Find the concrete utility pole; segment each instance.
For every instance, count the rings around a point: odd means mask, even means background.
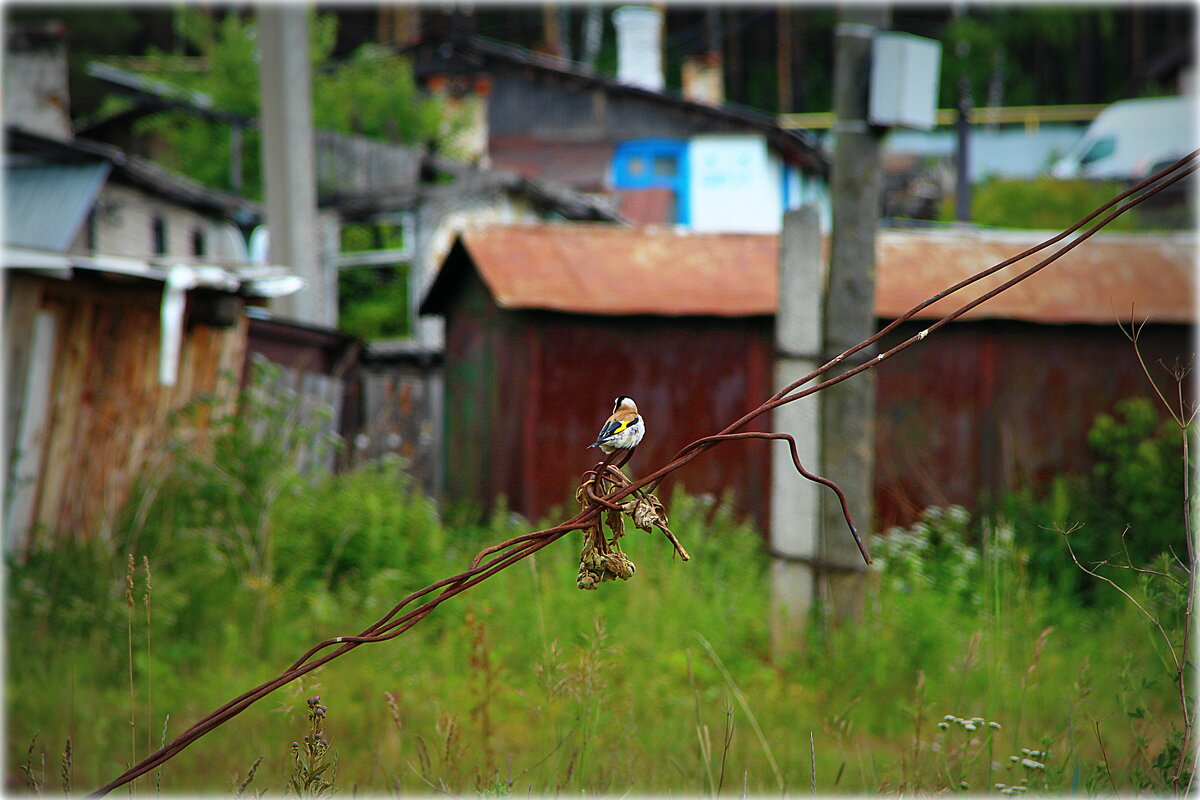
[[[821,493],[828,490],[797,475],[788,447],[776,442],[771,448],[771,515],[770,542],[772,554],[771,635],[776,656],[792,648],[808,619],[815,597],[818,559],[820,551]],[[779,269],[779,297],[775,326],[776,353],[774,383],[775,391],[790,385],[823,363],[822,330],[824,274],[819,210],[811,205],[784,214],[780,240]],[[776,408],[772,413],[772,429],[793,435],[801,462],[811,471],[821,474],[821,403],[824,392]]]
[[[883,129],[868,126],[868,92],[873,35],[891,24],[888,6],[842,5],[836,33],[834,74],[835,150],[831,181],[832,222],[829,277],[824,316],[825,361],[875,333],[875,239],[879,222],[882,172],[879,154]],[[875,384],[874,372],[867,371],[822,393],[822,473],[842,487],[862,537],[869,537],[873,511]],[[823,492],[820,536],[818,590],[821,600],[838,616],[855,613],[859,607],[865,566],[845,525],[839,504],[831,492]],[[842,370],[873,356],[874,352],[859,352]]]
[[[257,13],[259,24],[262,147],[266,203],[266,220],[270,235],[270,262],[291,267],[307,282],[307,288],[292,296],[274,302],[274,310],[281,316],[315,324],[335,326],[337,322],[336,273],[322,264],[322,245],[317,212],[311,78],[309,60],[307,12],[305,6],[289,4],[260,4]]]

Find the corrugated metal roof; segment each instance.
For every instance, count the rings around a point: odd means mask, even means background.
[[[85,220],[112,167],[110,162],[98,161],[90,163],[51,164],[47,163],[7,163],[5,169],[4,214],[4,239],[6,244],[58,251],[66,249]]]
[[[775,235],[690,233],[661,228],[632,229],[605,225],[557,225],[486,228],[464,232],[460,240],[501,308],[538,309],[596,315],[733,316],[772,315],[776,309],[778,241]],[[1034,322],[1107,324],[1128,318],[1131,302],[1139,314],[1160,322],[1189,323],[1193,320],[1195,234],[1099,234],[1085,242],[1048,268],[965,315],[964,319],[1000,318]],[[882,231],[877,240],[876,315],[891,319],[953,284],[1041,242],[1051,234],[1035,231],[969,231]],[[923,311],[917,318],[937,318],[1036,263],[1035,255]],[[438,314],[452,279],[440,274],[427,295],[421,311]]]
[[[965,315],[964,319],[1003,318],[1035,322],[1109,324],[1119,319],[1129,321],[1131,304],[1135,304],[1138,317],[1148,316],[1157,322],[1191,323],[1194,318],[1196,236],[1192,234],[1097,234],[1036,274]],[[1026,231],[971,231],[950,233],[886,232],[879,238],[875,313],[883,319],[898,316],[928,297],[962,279],[1001,262],[1051,237],[1052,232]],[[1006,281],[1061,247],[1062,242],[1023,260],[922,311],[919,318],[937,318]]]
[[[681,234],[665,228],[632,229],[599,224],[595,225],[558,225],[490,228],[463,233],[465,246],[501,308],[535,308],[577,313],[615,315],[644,314],[671,316],[693,315],[730,316],[764,315],[774,312],[775,283],[774,266],[776,244],[774,237],[728,234]]]

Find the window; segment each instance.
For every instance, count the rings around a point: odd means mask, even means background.
[[[618,143],[614,153],[612,173],[614,188],[627,193],[645,190],[668,190],[671,194],[668,211],[671,221],[677,224],[686,225],[690,224],[687,165],[687,141],[680,139],[634,139]],[[655,204],[661,204],[661,197]]]
[[[98,236],[97,213],[94,206],[88,214],[86,219],[85,238],[85,246],[88,251],[95,252],[98,248]]]
[[[1094,143],[1080,159],[1080,165],[1084,166],[1108,157],[1114,153],[1115,149],[1115,138],[1110,136],[1099,139]]]
[[[165,255],[167,252],[167,241],[166,222],[162,217],[156,215],[153,219],[152,226],[153,248],[153,253],[157,255]]]
[[[204,232],[198,228],[192,229],[191,240],[191,255],[198,257],[202,257],[206,255],[206,241]]]

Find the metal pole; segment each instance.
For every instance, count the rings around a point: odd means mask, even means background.
[[[958,81],[958,92],[956,126],[956,150],[955,157],[956,177],[955,220],[959,222],[969,222],[971,218],[970,143],[970,127],[969,118],[973,103],[971,95],[970,81],[964,71]],[[960,65],[964,65],[969,47],[967,42],[958,42],[956,52]]]

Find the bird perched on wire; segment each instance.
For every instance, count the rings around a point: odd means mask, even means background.
[[[645,425],[634,401],[627,396],[620,396],[615,399],[613,412],[601,429],[595,442],[587,448],[598,447],[607,454],[617,449],[629,450],[640,444],[645,432]]]

